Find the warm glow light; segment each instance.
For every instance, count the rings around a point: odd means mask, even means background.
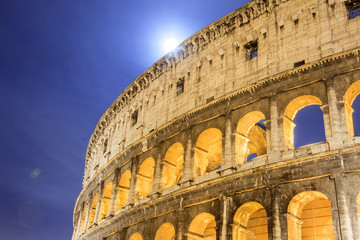
[[[179,44],[179,43],[176,39],[172,38],[168,38],[170,39],[166,39],[164,43],[163,47],[166,52],[169,52],[176,48]]]

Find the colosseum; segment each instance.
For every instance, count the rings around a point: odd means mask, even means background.
[[[75,205],[73,219],[73,239],[101,240],[199,240],[288,239],[293,240],[360,239],[360,138],[354,134],[352,105],[360,90],[360,0],[254,0],[204,28],[183,42],[177,49],[161,58],[132,82],[120,95],[100,119],[90,139],[87,149],[83,187]],[[319,105],[326,141],[298,147],[294,146],[295,115],[310,105]]]

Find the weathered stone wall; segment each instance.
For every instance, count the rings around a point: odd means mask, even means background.
[[[345,1],[279,1],[269,2],[264,0],[251,2],[208,26],[184,41],[178,50],[162,58],[135,80],[102,116],[90,140],[87,154],[83,188],[75,206],[73,239],[172,239],[206,239],[244,239],[252,230],[262,239],[298,239],[305,204],[321,201],[325,202],[324,209],[331,205],[331,221],[325,225],[333,230],[333,239],[360,239],[359,209],[360,197],[359,172],[360,138],[354,137],[351,104],[360,91],[360,17],[349,20]],[[294,148],[294,116],[304,107],[316,104],[322,107],[326,142]],[[248,52],[254,51],[257,43],[257,56],[249,57]],[[258,156],[252,160],[247,159],[252,152]],[[254,218],[256,212],[265,217]],[[305,203],[298,199],[309,199]],[[302,61],[299,67],[293,65]],[[266,226],[261,222],[266,219]]]

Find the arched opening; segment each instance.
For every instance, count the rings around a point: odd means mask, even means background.
[[[150,157],[145,160],[144,160],[139,169],[139,171],[137,175],[136,184],[136,188],[135,201],[145,198],[151,192],[152,188],[154,172],[154,168],[155,162],[153,158]]]
[[[293,121],[299,111],[311,105],[322,105],[321,101],[318,97],[311,95],[304,95],[295,98],[289,102],[285,109],[283,119],[283,130],[285,150],[289,150],[294,149],[294,129],[296,125]],[[311,124],[316,128],[320,128],[324,129],[324,124],[322,111],[320,110],[319,106],[314,109],[309,107],[309,110],[315,110],[315,112],[310,112],[306,118],[301,118],[301,122],[298,121],[298,124],[305,126],[305,128],[309,129],[309,125],[306,121],[309,119],[317,119],[315,124]],[[322,131],[322,136],[316,136],[318,133],[310,132],[311,133],[304,138],[309,139],[317,139],[315,140],[321,139],[325,140],[325,133],[326,132]],[[316,115],[316,109],[318,110]],[[299,142],[302,142],[301,138]]]
[[[360,99],[356,96],[358,96],[360,92],[360,80],[359,80],[350,85],[343,97],[345,101],[345,110],[347,127],[349,135],[352,137],[357,134],[360,133],[360,128],[359,124],[360,116],[359,111],[360,113]],[[356,111],[358,108],[359,110],[357,111]],[[354,121],[355,119],[355,123],[354,125]]]
[[[89,204],[85,203],[81,219],[79,220],[81,221],[80,224],[79,235],[83,232],[84,228],[84,226],[86,215],[88,209],[88,205]]]
[[[208,213],[200,213],[193,219],[189,227],[189,231],[187,235],[187,239],[190,240],[197,240],[201,239],[210,240],[216,240],[216,224],[215,217],[212,215]]]
[[[335,239],[334,234],[332,216],[330,211],[331,207],[331,203],[328,199],[323,193],[315,191],[306,191],[296,195],[290,202],[288,208],[287,220],[288,224],[288,234],[289,240],[314,239]]]
[[[184,149],[182,144],[178,142],[176,142],[168,149],[162,162],[163,163],[162,178],[162,189],[165,189],[170,187],[176,184],[181,180],[183,168],[184,158]]]
[[[256,156],[260,156],[267,153],[266,130],[264,123],[265,117],[263,113],[259,111],[253,111],[244,115],[239,121],[237,125],[235,137],[235,158],[237,164],[241,164],[249,160],[249,161]]]
[[[353,114],[352,116],[353,122],[353,126],[354,136],[360,136],[360,97],[358,94],[357,96],[353,102],[353,104],[351,106],[353,110]]]
[[[209,128],[201,133],[198,138],[196,143],[195,152],[195,159],[194,166],[195,176],[200,176],[215,170],[221,167],[222,151],[222,134],[220,130],[216,128]]]
[[[247,156],[247,160],[245,161],[249,162],[253,161],[254,158],[258,157],[257,153],[253,153]]]
[[[256,202],[249,202],[242,205],[236,212],[234,216],[233,233],[232,231],[233,239],[240,240],[268,240],[268,234],[267,215],[265,210],[263,206]]]
[[[155,240],[174,240],[175,238],[175,229],[173,225],[171,223],[167,222],[163,224],[162,224],[156,233]]]
[[[313,105],[302,108],[296,115],[293,121],[296,126],[294,129],[294,148],[314,143],[322,142],[326,142],[325,131],[324,126],[323,111],[321,110],[319,105]]]
[[[101,204],[100,209],[100,213],[99,222],[100,222],[105,219],[108,213],[109,213],[111,201],[113,184],[111,183],[113,182],[108,182],[105,186],[103,192]]]
[[[129,239],[130,240],[143,240],[143,239],[140,233],[135,233],[132,235],[131,236]]]
[[[90,210],[89,221],[88,228],[89,228],[93,225],[95,218],[96,208],[98,200],[98,195],[97,192],[93,198],[90,208],[91,208]]]
[[[126,170],[122,175],[119,182],[118,187],[116,202],[115,211],[117,211],[121,209],[125,206],[128,201],[129,191],[130,187],[130,183],[131,175],[130,170]]]

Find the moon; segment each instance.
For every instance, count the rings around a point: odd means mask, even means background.
[[[169,52],[173,50],[179,45],[179,41],[174,38],[169,38],[165,40],[163,44],[163,47],[166,52]]]

